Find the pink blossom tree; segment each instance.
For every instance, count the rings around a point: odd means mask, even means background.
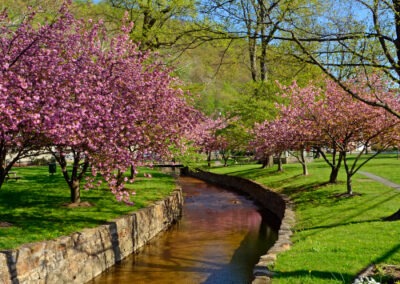
[[[195,124],[197,112],[187,104],[183,94],[165,67],[151,59],[149,54],[142,53],[128,38],[129,26],[124,26],[122,33],[111,40],[106,39],[103,24],[74,19],[68,11],[67,6],[63,6],[59,16],[54,22],[43,25],[36,29],[32,25],[31,17],[14,30],[7,24],[6,15],[2,14],[2,33],[0,50],[3,56],[0,62],[0,94],[3,103],[1,112],[2,128],[2,157],[20,147],[15,158],[6,166],[1,165],[0,173],[3,178],[18,158],[32,150],[48,146],[61,166],[63,175],[71,190],[71,202],[80,202],[80,184],[90,163],[93,175],[101,174],[119,200],[129,200],[129,194],[125,189],[120,175],[145,152],[156,152],[160,155],[166,155],[171,144],[179,144],[183,134]],[[68,171],[66,154],[73,154],[72,170]],[[141,154],[132,157],[131,147],[138,149]]]
[[[334,82],[328,80],[323,88],[310,85],[304,88],[298,87],[295,83],[289,87],[283,88],[285,95],[290,101],[289,106],[282,107],[283,111],[292,110],[297,118],[296,122],[300,131],[304,131],[309,143],[314,144],[324,159],[332,169],[329,182],[336,182],[341,163],[345,165],[347,180],[347,194],[353,195],[351,182],[352,176],[367,162],[389,146],[396,144],[397,137],[394,133],[399,121],[381,108],[376,108],[356,100],[349,96]],[[361,78],[354,82],[353,88],[364,91],[365,96],[374,97],[378,91],[380,97],[384,97],[386,101],[395,100],[396,96],[380,81],[376,81],[375,85],[367,84]],[[360,157],[367,150],[367,146],[379,145],[379,150],[373,155],[369,156],[361,162]],[[359,154],[350,162],[347,153],[356,149],[359,148]],[[322,147],[330,148],[332,152],[331,159],[322,151]],[[315,136],[309,136],[310,130]]]
[[[10,170],[19,159],[33,155],[46,143],[42,138],[44,127],[41,116],[43,112],[46,94],[52,92],[52,88],[46,79],[54,66],[47,60],[51,55],[53,51],[40,49],[41,40],[48,34],[49,26],[33,30],[30,24],[33,16],[28,17],[15,31],[6,13],[2,12],[0,16],[0,54],[0,126],[0,188]]]
[[[281,156],[282,152],[288,149],[286,143],[287,141],[285,137],[286,133],[285,129],[285,125],[282,124],[279,118],[271,121],[266,121],[260,124],[256,123],[254,129],[254,139],[250,143],[250,147],[255,150],[256,157],[263,159],[266,157],[274,155],[278,156],[278,171],[283,171],[281,160]]]
[[[207,161],[208,167],[211,167],[211,155],[213,151],[219,151],[225,149],[226,145],[226,140],[219,135],[222,129],[223,129],[227,126],[227,122],[221,118],[213,119],[204,117],[201,123],[197,124],[197,127],[190,131],[190,140],[194,141],[195,147],[199,148],[203,152],[207,155]]]

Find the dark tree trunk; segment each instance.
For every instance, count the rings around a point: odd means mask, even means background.
[[[211,167],[211,152],[210,150],[207,154],[207,163],[208,167]]]
[[[267,51],[268,43],[265,32],[266,31],[266,27],[267,15],[265,4],[263,1],[258,1],[259,11],[258,22],[260,26],[261,47],[260,64],[260,79],[262,82],[266,81],[267,77]]]
[[[130,178],[131,180],[134,179],[135,175],[135,166],[132,164],[131,163],[130,170]]]
[[[117,181],[116,185],[119,186],[122,184],[123,180],[124,171],[123,173],[122,171],[118,169],[117,176]]]
[[[22,154],[20,151],[12,160],[8,161],[6,160],[7,152],[6,148],[4,145],[4,143],[0,143],[0,190],[6,179],[6,178],[9,172],[12,168],[17,162],[20,158]]]
[[[222,155],[224,162],[224,167],[227,167],[227,163],[228,163],[229,156],[225,156],[224,154]]]
[[[340,168],[336,166],[337,167],[332,167],[331,170],[330,178],[329,179],[329,183],[337,183],[337,179],[339,171]]]
[[[282,153],[279,153],[278,158],[278,172],[283,172],[283,167],[282,158],[281,160]]]
[[[256,44],[256,37],[254,36],[249,36],[249,50],[250,64],[251,76],[253,81],[256,82],[257,80],[257,65],[256,58],[257,60],[256,49],[257,45]]]
[[[220,150],[220,152],[222,156],[222,158],[224,162],[224,167],[228,166],[228,162],[230,154],[229,150]]]
[[[68,185],[70,189],[71,196],[70,197],[72,203],[80,203],[81,199],[80,192],[80,182],[83,178],[89,166],[89,162],[86,157],[82,167],[80,167],[81,153],[79,152],[73,152],[73,160],[72,169],[69,174],[67,167],[67,162],[65,156],[61,151],[58,153],[51,151],[56,160],[59,164],[64,178]]]
[[[331,172],[329,180],[329,183],[337,183],[337,180],[343,157],[342,153],[339,152],[338,162],[337,160],[336,162],[336,157],[337,153],[335,150],[332,155],[333,157],[332,159],[332,163],[327,163],[329,164],[331,168]],[[326,161],[327,160],[325,156],[322,152],[320,152]]]
[[[6,172],[4,170],[0,169],[0,190],[2,186],[5,181],[6,177]]]

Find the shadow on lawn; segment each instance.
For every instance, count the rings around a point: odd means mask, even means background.
[[[282,193],[287,195],[290,196],[294,196],[308,192],[314,192],[319,189],[325,186],[329,185],[329,182],[312,182],[314,183],[309,183],[304,185],[296,186],[284,187]],[[303,175],[299,175],[291,177],[281,181],[282,183],[286,183],[293,180],[297,179],[298,177]]]
[[[387,279],[384,283],[398,283],[394,281],[396,280],[400,280],[400,268],[398,265],[394,265],[394,266],[399,268],[391,270],[390,269],[386,270],[382,269],[376,269],[377,266],[384,264],[386,264],[388,259],[393,255],[399,252],[400,252],[400,244],[397,244],[385,253],[371,262],[372,264],[366,267],[359,272],[358,275],[367,276],[365,277],[377,276],[379,280],[379,278]],[[383,265],[388,267],[391,265]],[[396,271],[398,270],[399,272]]]
[[[244,177],[248,179],[254,179],[258,177],[265,176],[266,172],[265,170],[260,167],[262,166],[259,166],[254,168],[248,169],[243,169],[229,172],[229,176],[230,175],[241,177]]]
[[[379,222],[383,222],[383,216],[379,218],[372,219],[366,220],[359,220],[351,221],[360,216],[368,216],[368,211],[369,211],[377,207],[382,205],[383,203],[388,202],[400,195],[400,193],[395,195],[390,195],[383,200],[379,199],[375,200],[376,202],[371,203],[374,198],[372,196],[369,200],[365,200],[364,204],[369,204],[369,207],[363,207],[359,210],[356,208],[361,208],[361,206],[357,207],[358,206],[354,207],[354,213],[343,218],[339,219],[335,218],[336,222],[328,225],[309,227],[311,228],[303,228],[302,231],[311,231],[303,237],[309,237],[317,234],[324,230],[348,225],[357,224],[368,223]],[[381,195],[390,193],[389,191]],[[327,220],[329,217],[327,215]]]
[[[273,272],[277,274],[275,275],[274,275],[273,279],[277,279],[294,278],[294,281],[297,277],[299,281],[298,283],[302,283],[300,279],[308,279],[313,282],[311,283],[319,283],[318,279],[319,280],[338,280],[343,282],[344,283],[351,283],[354,278],[355,278],[354,275],[340,273],[336,272],[324,271],[317,271],[301,270],[297,270],[295,271],[290,271],[286,272],[280,271],[275,271]],[[310,283],[312,282],[308,282],[306,283]]]
[[[0,218],[6,220],[11,220],[13,226],[23,229],[23,231],[35,234],[35,233],[40,234],[56,231],[63,231],[65,226],[69,224],[74,224],[82,222],[82,217],[78,216],[58,215],[60,216],[46,216],[46,214],[41,214],[38,212],[27,213],[23,212],[17,215],[4,214],[0,215]],[[86,216],[84,221],[89,227],[89,224],[94,227],[98,225],[105,224],[107,220],[101,220],[87,216]]]

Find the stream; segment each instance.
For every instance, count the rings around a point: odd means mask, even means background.
[[[258,263],[259,257],[267,252],[277,239],[277,232],[269,224],[268,213],[246,196],[204,182],[200,180],[188,177],[180,177],[178,181],[183,190],[184,200],[183,215],[181,219],[168,230],[160,234],[140,250],[111,268],[90,282],[94,284],[107,283],[212,283],[252,283],[254,265]]]

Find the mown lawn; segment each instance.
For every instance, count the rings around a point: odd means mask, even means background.
[[[94,206],[70,208],[66,206],[70,201],[69,189],[58,168],[58,172],[53,175],[48,175],[48,167],[13,168],[22,178],[18,181],[12,180],[7,181],[0,190],[0,223],[12,225],[8,227],[0,226],[0,249],[6,249],[15,248],[24,243],[46,240],[69,234],[83,229],[97,226],[120,216],[139,209],[156,200],[160,200],[171,192],[175,187],[175,182],[172,177],[152,169],[144,168],[140,169],[135,182],[126,186],[135,190],[136,194],[133,198],[135,206],[128,206],[121,202],[117,202],[114,196],[104,187],[87,191],[81,189],[81,202],[88,202]],[[153,178],[144,178],[142,173],[151,173]]]
[[[295,202],[296,222],[292,239],[293,247],[289,250],[279,255],[275,266],[271,269],[277,273],[273,283],[352,283],[356,275],[371,264],[393,264],[400,265],[400,221],[385,221],[381,219],[388,216],[400,209],[400,191],[385,186],[358,174],[353,178],[353,190],[360,195],[352,197],[345,197],[341,194],[346,192],[344,168],[340,169],[339,184],[325,184],[329,177],[329,169],[321,158],[309,164],[310,176],[301,176],[301,169],[299,165],[295,164],[284,165],[284,173],[278,173],[275,168],[261,169],[259,165],[246,165],[212,169],[213,172],[235,175],[255,180],[274,190],[288,195]],[[371,161],[361,170],[377,174],[400,184],[400,162],[395,155],[383,155]],[[378,276],[379,281],[385,280]]]

